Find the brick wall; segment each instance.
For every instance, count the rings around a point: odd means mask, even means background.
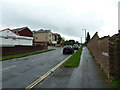
[[[90,51],[91,51],[94,56],[98,56],[98,51],[99,53],[98,48],[98,43],[96,43],[98,40],[99,39],[98,32],[96,32],[94,36],[92,38],[88,44],[88,47]],[[94,58],[97,59],[97,57]],[[96,48],[96,46],[97,46],[97,47]]]
[[[118,62],[120,65],[120,46],[119,48],[120,44],[120,34],[117,34],[111,37],[107,36],[100,38],[99,39],[98,33],[95,33],[95,34],[92,39],[91,39],[87,45],[89,49],[95,58],[98,63],[99,63],[101,67],[108,75],[108,76],[111,75],[120,75],[120,73],[117,72],[120,71],[120,67],[118,66]]]
[[[2,56],[5,56],[18,54],[30,52],[41,50],[46,49],[48,49],[48,46],[17,46],[13,47],[0,47],[0,51],[2,48]]]
[[[110,56],[110,75],[114,75],[115,76],[119,75],[120,77],[120,34],[117,34],[113,35],[110,39],[110,44],[109,42],[110,48],[110,54],[109,52]]]
[[[109,70],[110,66],[109,61],[109,56],[110,58],[109,53],[109,38],[111,37],[107,36],[106,37],[100,38],[98,40],[98,48],[99,52],[97,53],[99,53],[97,57],[96,55],[98,62],[99,60],[99,62],[101,66],[101,68],[103,68],[105,72],[109,74],[110,71]]]

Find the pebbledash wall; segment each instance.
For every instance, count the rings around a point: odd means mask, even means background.
[[[106,36],[101,38],[99,38],[98,33],[97,31],[87,45],[87,47],[88,47],[90,51],[93,55],[96,60],[100,65],[103,70],[108,74],[108,77],[113,76],[117,76],[119,75],[120,77],[120,34],[116,34],[111,37],[110,36]]]

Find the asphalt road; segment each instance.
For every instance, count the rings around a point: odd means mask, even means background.
[[[81,56],[81,60],[79,66],[76,68],[61,68],[56,71],[51,75],[45,79],[45,80],[40,83],[35,87],[37,89],[35,90],[39,90],[39,88],[109,88],[109,86],[107,82],[104,78],[101,72],[100,73],[100,68],[96,65],[95,61],[91,55],[90,54],[87,48],[85,47],[84,49],[83,47],[83,51]]]
[[[1,68],[2,74],[2,88],[24,88],[43,75],[52,68],[62,61],[70,55],[63,55],[62,52],[62,48],[57,48],[56,50],[52,51],[39,54],[29,56],[21,58],[12,59],[7,61],[2,62],[2,70]]]

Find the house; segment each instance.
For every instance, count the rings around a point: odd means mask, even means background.
[[[52,33],[52,45],[56,45],[59,39],[60,36],[61,38],[60,34],[54,33]]]
[[[34,45],[36,45],[44,44],[51,45],[52,43],[52,34],[51,30],[46,30],[40,29],[42,30],[34,31],[33,30],[34,43],[33,41]]]
[[[33,37],[33,32],[27,27],[21,27],[23,28],[12,29],[13,32],[20,36],[22,36]]]
[[[52,33],[52,41],[58,41],[59,37],[61,37],[60,34],[56,33]]]
[[[8,27],[7,29],[1,30],[0,33],[0,46],[13,46],[18,45],[31,46],[33,45],[33,37],[22,36],[18,35],[20,34],[12,31],[14,30],[10,30]]]

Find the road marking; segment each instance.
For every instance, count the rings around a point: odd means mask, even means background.
[[[37,60],[30,60],[34,62],[35,61]]]
[[[8,69],[15,67],[17,66],[15,64],[14,66],[8,67],[0,70],[0,71]]]
[[[32,89],[34,87],[42,81],[52,73],[58,68],[67,60],[73,55],[70,55],[70,56],[66,58],[66,59],[62,61],[57,65],[50,70],[45,74],[39,78],[31,84],[26,87],[25,89],[28,90]]]

